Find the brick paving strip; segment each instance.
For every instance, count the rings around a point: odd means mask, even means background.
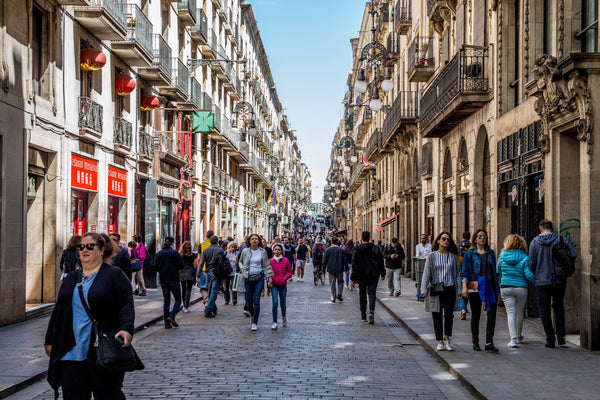
[[[45,379],[47,374],[48,359],[45,354],[43,344],[50,316],[36,318],[0,328],[0,399],[3,399],[35,383]],[[163,301],[162,290],[158,289],[147,289],[148,295],[144,297],[134,296],[136,318],[135,333],[162,320],[162,309]],[[199,290],[193,289],[192,305],[200,301]]]

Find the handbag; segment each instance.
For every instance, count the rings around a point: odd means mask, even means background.
[[[467,285],[467,289],[470,290],[477,290],[478,288],[478,281],[468,281]]]
[[[92,322],[93,336],[95,352],[95,364],[98,369],[107,371],[120,372],[125,372],[144,369],[143,365],[132,345],[123,347],[123,339],[119,337],[115,338],[116,331],[107,331],[100,328],[98,321],[93,318],[82,289],[82,271],[79,269],[78,278],[78,283],[77,285],[81,301],[86,313]]]
[[[245,291],[245,280],[242,273],[236,273],[234,277],[233,284],[232,286],[233,290],[239,293],[244,293]]]
[[[262,273],[256,273],[252,274],[249,274],[247,279],[249,283],[254,283],[259,282],[262,278]]]
[[[437,282],[429,285],[429,296],[438,296],[442,294],[443,294],[443,282]]]
[[[137,272],[141,270],[142,268],[142,261],[135,250],[132,250],[135,256],[131,258],[131,272]]]

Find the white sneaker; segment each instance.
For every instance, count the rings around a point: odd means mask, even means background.
[[[249,311],[248,310],[244,310],[243,313],[246,317],[250,317],[251,315]]]
[[[190,309],[189,308],[185,308],[183,309],[184,313],[189,313],[190,311]]]
[[[517,348],[518,346],[517,340],[516,338],[512,338],[510,342],[506,345],[509,347],[512,348]]]
[[[297,278],[297,282],[300,282],[300,278]]]
[[[271,327],[271,330],[277,330],[278,326],[277,323],[273,323]]]
[[[439,341],[437,347],[437,351],[444,351],[446,349],[444,343],[444,341]]]
[[[252,323],[251,326],[251,330],[253,331],[257,331],[257,329],[258,329],[256,324],[254,323]]]
[[[285,316],[283,317],[282,318],[282,326],[285,327],[287,326],[287,321]]]
[[[303,278],[300,278],[300,281],[303,282]]]
[[[444,345],[446,350],[451,351],[453,351],[453,346],[451,342],[451,338],[449,337],[443,340]]]

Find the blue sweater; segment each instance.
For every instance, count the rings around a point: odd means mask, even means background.
[[[526,253],[521,250],[503,250],[499,257],[496,270],[501,286],[520,287],[528,288],[527,281],[534,283],[535,278],[528,266],[528,257]]]
[[[559,235],[552,233],[543,233],[534,238],[529,247],[529,255],[528,264],[531,271],[535,276],[535,286],[541,286],[566,283],[565,282],[554,277],[554,269],[552,259],[552,246],[556,244],[559,240]],[[577,255],[571,243],[565,237],[565,242],[569,245],[571,258],[576,258]]]

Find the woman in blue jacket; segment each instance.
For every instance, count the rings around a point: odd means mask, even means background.
[[[499,350],[494,346],[493,339],[495,328],[497,305],[497,301],[499,293],[498,281],[496,273],[496,261],[495,254],[489,245],[487,232],[482,229],[478,229],[472,237],[471,244],[471,249],[464,254],[462,269],[463,284],[462,297],[468,297],[472,312],[471,327],[473,350],[477,351],[481,351],[479,344],[479,324],[481,313],[482,298],[479,295],[485,291],[486,295],[487,317],[485,351],[498,354]]]
[[[524,337],[522,333],[524,310],[528,292],[528,286],[527,281],[534,283],[535,277],[528,266],[527,246],[525,240],[520,236],[516,234],[511,234],[504,239],[504,251],[500,254],[496,268],[498,277],[500,281],[500,289],[502,298],[506,307],[508,326],[511,340],[508,344],[509,347],[518,347],[518,343],[522,342]]]

